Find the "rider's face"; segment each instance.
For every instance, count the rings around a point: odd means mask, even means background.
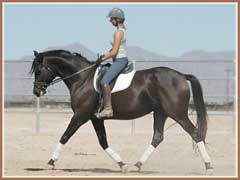
[[[117,26],[117,19],[115,18],[110,18],[110,22],[111,22],[113,26]]]

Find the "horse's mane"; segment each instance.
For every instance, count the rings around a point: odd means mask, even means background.
[[[53,50],[47,51],[40,53],[43,54],[45,56],[56,56],[71,57],[77,57],[82,59],[80,60],[83,60],[89,63],[91,63],[89,60],[80,53],[67,51],[68,50],[63,50],[59,49],[61,50]]]
[[[72,52],[65,50],[50,50],[48,51],[42,52],[37,55],[34,59],[31,67],[30,74],[33,74],[36,70],[38,65],[42,63],[43,58],[46,56],[57,56],[64,57],[67,61],[70,60],[71,62],[75,60],[79,63],[81,61],[91,64],[93,64],[94,63],[90,61],[85,57],[81,54],[76,52]]]

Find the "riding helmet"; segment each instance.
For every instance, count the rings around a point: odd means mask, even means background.
[[[119,8],[113,8],[109,13],[107,17],[110,18],[114,18],[125,19],[125,16],[123,10]]]

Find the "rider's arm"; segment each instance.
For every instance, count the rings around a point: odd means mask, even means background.
[[[121,31],[117,31],[114,36],[113,48],[107,53],[106,53],[102,59],[103,61],[116,56],[118,52],[120,46],[121,40],[123,36],[123,32]]]

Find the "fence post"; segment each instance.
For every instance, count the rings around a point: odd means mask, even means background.
[[[133,119],[132,122],[131,135],[134,135],[135,133],[135,119]]]
[[[231,104],[229,103],[231,103],[230,98],[230,75],[231,69],[225,69],[226,73],[226,105],[227,111],[230,111]]]
[[[36,106],[36,131],[37,133],[40,132],[40,99],[41,98],[37,97]]]

